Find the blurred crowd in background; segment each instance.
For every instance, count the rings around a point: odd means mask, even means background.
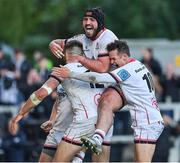
[[[5,53],[2,47],[0,47],[0,109],[3,107],[14,106],[17,112],[18,109],[27,99],[33,91],[37,90],[47,79],[53,65],[53,61],[47,58],[43,52],[36,50],[32,55],[32,60],[26,58],[26,53],[21,49],[13,49],[13,55],[9,55]],[[0,126],[0,161],[37,161],[43,145],[46,135],[39,127],[41,123],[48,119],[50,115],[52,106],[56,97],[56,91],[55,91],[34,109],[30,113],[25,119],[21,121],[19,132],[15,135],[11,135],[8,130],[8,122],[12,115],[11,113],[6,113],[0,112],[0,117],[1,121]],[[152,48],[147,48],[141,51],[142,55],[141,61],[146,65],[153,74],[154,86],[157,98],[159,102],[165,102],[169,101],[174,102],[180,102],[180,76],[174,73],[173,66],[172,64],[167,65],[166,69],[162,69],[161,64],[154,56]],[[175,122],[173,121],[171,112],[162,112],[166,127],[162,134],[154,156],[154,161],[168,161],[169,150],[173,145],[173,141],[170,140],[171,136],[177,137],[180,133],[180,122]],[[130,127],[130,121],[129,112],[118,112],[115,116],[115,122],[114,135],[129,135],[133,133]],[[112,149],[112,161],[121,161],[121,154],[125,146],[124,143],[117,147],[115,145]],[[132,160],[124,160],[128,162]]]

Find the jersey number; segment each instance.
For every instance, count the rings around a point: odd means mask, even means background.
[[[148,72],[147,74],[143,74],[145,75],[141,78],[144,80],[146,80],[147,85],[150,93],[151,92],[155,89],[154,88],[152,77],[150,73]]]

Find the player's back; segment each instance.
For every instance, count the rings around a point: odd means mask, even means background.
[[[72,104],[73,112],[75,116],[74,116],[73,120],[80,121],[86,119],[87,119],[98,116],[97,115],[97,111],[98,99],[100,98],[101,94],[104,90],[104,88],[96,88],[96,85],[95,85],[91,83],[81,81],[74,79],[65,79],[63,83],[63,86],[68,95],[69,98]],[[87,72],[88,70],[83,66],[79,63],[71,63],[66,65],[66,67],[67,67],[71,70],[82,73],[83,72]],[[100,86],[103,87],[103,85]]]

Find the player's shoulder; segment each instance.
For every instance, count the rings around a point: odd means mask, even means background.
[[[111,42],[113,42],[113,41],[118,39],[116,35],[110,30],[109,29],[105,29],[100,38],[99,37],[99,42],[103,44],[107,44]]]
[[[69,41],[74,40],[83,41],[81,40],[85,39],[85,34],[79,34],[75,35],[72,37],[67,40]]]
[[[64,66],[76,72],[83,72],[87,71],[87,67],[86,69],[82,64],[78,62],[73,62],[75,63],[69,63]]]

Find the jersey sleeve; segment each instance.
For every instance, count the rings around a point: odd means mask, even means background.
[[[97,83],[115,83],[117,82],[111,74],[107,73],[98,73],[94,72],[80,73],[75,72],[71,71],[70,76],[72,78],[73,78],[84,81],[88,82]]]
[[[98,57],[109,56],[108,53],[107,49],[106,48],[109,43],[114,42],[114,40],[117,40],[117,37],[114,35],[115,34],[109,31],[101,38],[101,40],[99,42],[99,52]]]
[[[110,72],[110,73],[114,79],[118,82],[124,82],[125,81],[131,76],[129,71],[126,69],[122,67],[122,68],[115,69],[115,70]]]

